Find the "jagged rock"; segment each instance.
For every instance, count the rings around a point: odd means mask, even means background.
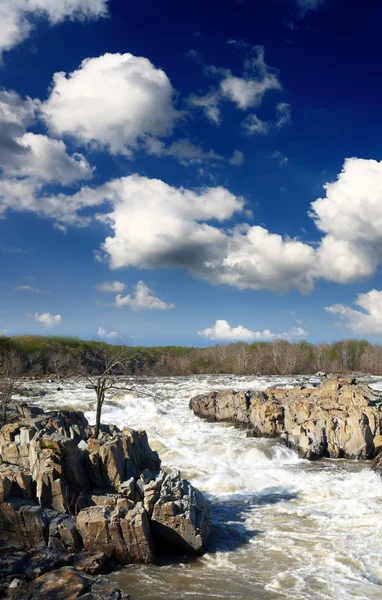
[[[142,505],[138,503],[133,509],[129,510],[122,508],[107,506],[93,506],[82,510],[77,516],[76,526],[83,540],[84,548],[88,551],[102,551],[109,557],[115,558],[121,564],[127,564],[140,562],[147,563],[152,562],[154,557],[154,550],[148,516]]]
[[[77,598],[84,600],[127,600],[130,596],[123,595],[121,591],[100,581],[82,573],[71,567],[65,567],[58,570],[47,573],[39,577],[25,587],[21,592],[17,591],[18,596],[9,596],[19,600],[47,600],[74,600]]]
[[[80,552],[83,547],[82,540],[76,528],[76,522],[75,517],[69,516],[64,514],[54,517],[49,524],[48,541],[48,546],[62,552],[75,553]]]
[[[203,496],[179,475],[169,475],[160,470],[160,460],[157,453],[150,449],[146,433],[127,429],[120,430],[114,426],[102,426],[99,439],[91,438],[94,432],[81,412],[60,411],[43,414],[23,404],[18,412],[19,419],[2,427],[0,433],[0,565],[6,577],[21,574],[30,577],[36,577],[46,571],[70,564],[75,560],[79,570],[93,574],[107,570],[114,564],[146,563],[154,561],[155,553],[152,528],[162,552],[200,553],[205,547],[209,531],[208,509]],[[98,597],[93,586],[89,598]],[[1,547],[8,546],[1,555]]]
[[[111,565],[110,560],[105,553],[101,552],[93,553],[88,552],[84,552],[77,555],[74,560],[73,566],[79,571],[92,575],[104,574],[109,573],[111,569]]]
[[[137,477],[145,469],[150,469],[154,471],[158,471],[160,467],[160,460],[157,453],[151,450],[148,443],[146,432],[133,431],[125,428],[121,433],[114,433],[112,439],[106,438],[106,441],[92,439],[88,439],[89,457],[92,465],[91,476],[94,487],[113,491],[117,491],[123,483],[133,477]]]
[[[381,399],[369,386],[359,384],[353,379],[327,378],[318,388],[306,388],[299,386],[290,389],[273,387],[264,392],[253,391],[243,392],[230,391],[214,392],[193,398],[190,402],[190,406],[194,413],[202,417],[219,421],[230,421],[248,427],[258,436],[280,437],[290,446],[298,450],[303,457],[312,459],[327,456],[333,458],[359,458],[366,459],[374,457],[381,445],[382,419],[382,406]]]
[[[152,524],[154,537],[160,540],[160,543],[169,546],[175,551],[190,554],[200,554],[205,550],[210,530],[209,512],[208,505],[200,491],[195,488],[186,480],[182,480],[179,473],[166,476],[161,487],[159,498],[154,505],[152,515]]]

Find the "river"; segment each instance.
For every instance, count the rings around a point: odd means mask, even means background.
[[[302,381],[297,378],[265,378],[225,376],[145,378],[145,396],[137,398],[134,394],[115,396],[105,403],[103,421],[146,430],[152,447],[160,453],[164,469],[177,469],[207,496],[211,506],[212,532],[209,550],[203,557],[160,566],[130,566],[109,577],[110,581],[131,595],[131,600],[231,599],[242,600],[382,600],[382,479],[371,470],[369,463],[339,460],[307,461],[274,440],[248,438],[244,431],[225,424],[209,423],[193,415],[188,406],[191,396],[214,389],[264,389],[276,383],[293,384]],[[87,390],[82,380],[68,380],[58,383],[35,383],[36,388],[43,388],[49,392],[45,397],[36,399],[37,404],[51,408],[75,407],[84,410],[90,421],[95,421],[93,391]],[[374,379],[373,388],[382,389],[382,380]]]

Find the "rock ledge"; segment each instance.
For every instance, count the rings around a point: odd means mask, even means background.
[[[367,459],[375,457],[382,449],[382,399],[369,386],[357,383],[355,379],[335,378],[327,378],[316,388],[295,387],[291,388],[279,387],[270,388],[266,392],[250,391],[219,391],[197,396],[190,400],[190,408],[199,416],[216,421],[229,421],[246,427],[252,431],[253,435],[261,437],[277,437],[299,452],[301,456],[310,459],[316,459],[321,457]]]

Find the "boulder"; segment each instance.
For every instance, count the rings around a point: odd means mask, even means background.
[[[291,447],[298,450],[301,456],[312,459],[321,457],[367,459],[373,458],[382,447],[382,398],[368,386],[357,383],[355,379],[337,378],[327,378],[317,388],[308,388],[297,386],[293,388],[277,387],[271,388],[264,392],[253,391],[243,392],[229,391],[213,392],[193,398],[190,402],[190,407],[198,416],[217,421],[228,421],[250,428],[254,435],[261,436],[278,437]]]
[[[142,505],[138,503],[131,511],[124,508],[109,506],[94,506],[84,509],[77,514],[76,527],[82,538],[85,550],[92,552],[101,551],[107,556],[115,559],[119,564],[142,563],[148,563],[154,560],[154,549],[148,516]]]
[[[73,600],[80,598],[83,600],[119,600],[128,599],[128,595],[123,595],[121,591],[81,572],[72,567],[66,567],[47,573],[37,578],[31,583],[26,586],[21,592],[17,591],[15,596],[9,595],[18,600],[46,600]]]
[[[166,475],[160,489],[159,497],[153,507],[151,520],[154,538],[163,546],[170,548],[175,552],[196,555],[205,551],[210,531],[209,509],[206,501],[200,491],[195,488],[186,480],[182,480],[179,472]]]

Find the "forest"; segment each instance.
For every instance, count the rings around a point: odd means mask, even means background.
[[[370,343],[365,340],[347,339],[328,344],[312,344],[305,341],[291,342],[281,339],[268,342],[218,344],[214,346],[202,348],[169,346],[159,347],[133,347],[109,344],[102,341],[84,341],[74,337],[40,336],[23,335],[14,337],[0,337],[0,378],[9,376],[10,372],[19,377],[26,376],[55,376],[62,377],[96,372],[102,365],[104,356],[117,353],[123,348],[125,368],[123,374],[149,376],[208,374],[268,375],[310,374],[318,371],[336,373],[359,371],[378,375],[382,373],[382,346]]]

